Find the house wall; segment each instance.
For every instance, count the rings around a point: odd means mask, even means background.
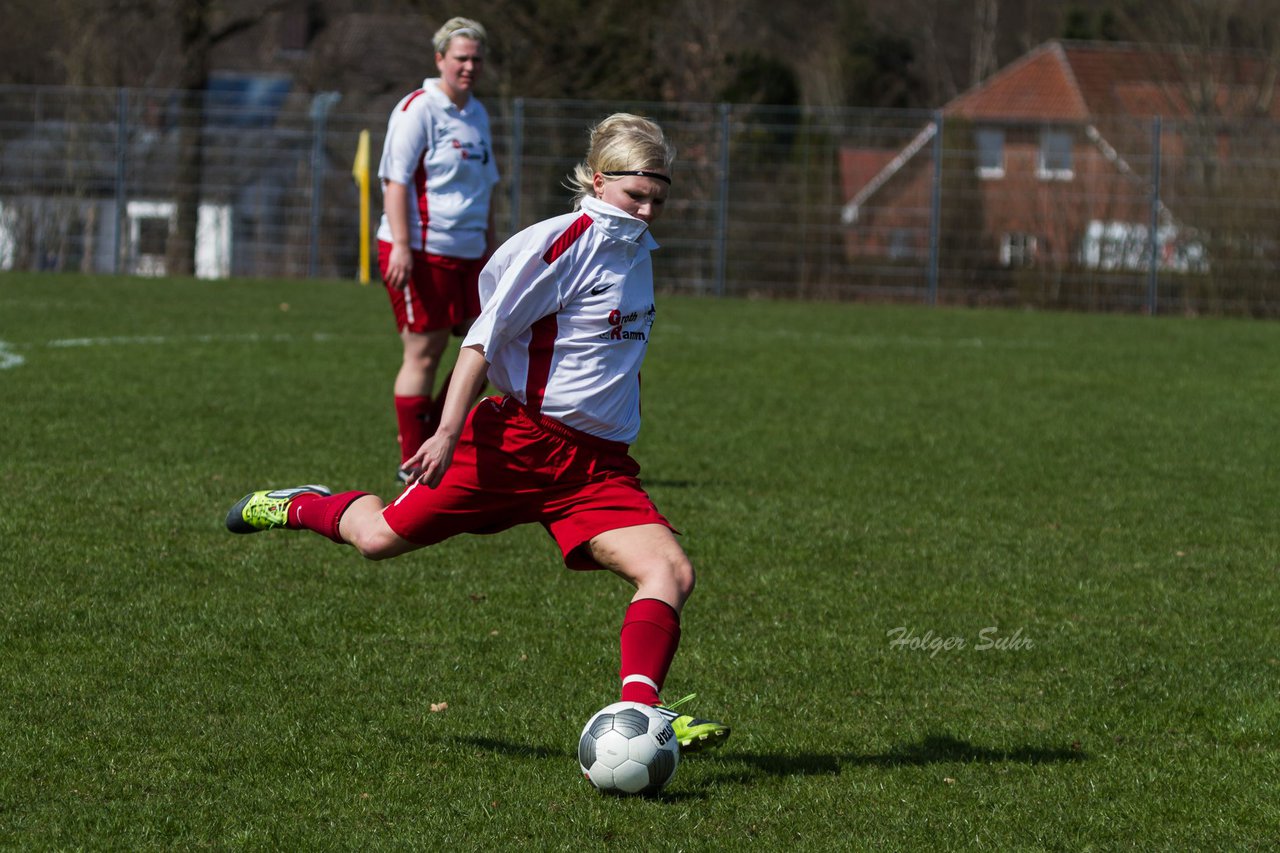
[[[1036,264],[1064,268],[1078,256],[1081,241],[1091,220],[1143,222],[1149,220],[1149,194],[1142,180],[1124,178],[1096,146],[1086,141],[1076,143],[1072,149],[1072,167],[1069,175],[1048,176],[1041,173],[1039,128],[1017,128],[1007,132],[1004,177],[980,180],[983,199],[983,231],[993,245],[999,246],[1006,234],[1027,234],[1036,240]]]
[[[928,255],[931,223],[930,191],[932,186],[931,173],[922,156],[909,164],[877,193],[859,212],[858,219],[847,228],[845,237],[846,255],[852,261],[866,257],[908,261],[925,259]]]
[[[1009,265],[1000,255],[1005,235],[1025,235],[1035,239],[1035,265],[1063,268],[1077,262],[1091,221],[1147,224],[1150,218],[1150,195],[1146,180],[1136,174],[1126,175],[1118,160],[1111,159],[1080,130],[1072,152],[1071,176],[1045,176],[1040,173],[1040,127],[1005,127],[1004,167],[1002,176],[980,176],[974,152],[949,147],[944,156],[940,213],[944,224],[941,251],[952,251],[953,257],[943,260],[946,266],[991,268]],[[926,149],[866,202],[845,236],[848,260],[870,257],[894,259],[895,254],[926,258],[929,248],[934,167]]]

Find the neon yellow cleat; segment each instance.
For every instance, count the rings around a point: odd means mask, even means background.
[[[695,752],[718,747],[726,742],[731,732],[730,727],[722,723],[695,717],[677,712],[678,707],[695,698],[697,694],[690,694],[668,705],[659,704],[653,708],[670,722],[683,752]]]
[[[309,493],[325,496],[332,494],[328,488],[320,485],[308,485],[298,487],[257,491],[248,494],[233,506],[226,517],[226,525],[229,531],[240,534],[253,533],[286,526],[288,508],[292,500],[300,494]]]

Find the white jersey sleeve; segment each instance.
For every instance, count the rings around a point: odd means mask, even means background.
[[[536,245],[514,245],[514,239],[503,245],[488,262],[481,274],[479,284],[482,313],[472,326],[464,340],[464,346],[480,345],[491,362],[501,348],[526,336],[539,320],[558,311],[561,305],[557,268],[544,262],[542,248]]]
[[[391,113],[378,172],[379,177],[384,181],[392,181],[411,187],[415,185],[415,174],[421,166],[424,153],[429,148],[432,135],[432,112],[428,109],[411,107],[421,93],[414,93],[404,98]]]

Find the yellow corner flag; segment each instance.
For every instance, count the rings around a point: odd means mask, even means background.
[[[360,221],[359,279],[361,284],[368,284],[370,280],[370,202],[369,131],[365,129],[360,132],[352,173],[359,189]]]

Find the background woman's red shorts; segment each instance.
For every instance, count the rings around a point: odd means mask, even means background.
[[[385,284],[385,275],[392,245],[388,242],[378,241],[379,265],[395,316],[398,330],[419,333],[455,326],[478,317],[480,312],[478,285],[479,274],[485,263],[484,259],[463,259],[414,251],[411,280],[404,290]]]
[[[638,481],[639,465],[629,455],[627,445],[593,437],[555,421],[529,413],[513,398],[490,397],[482,400],[470,414],[445,477],[436,489],[419,484],[408,487],[382,514],[395,533],[420,545],[430,545],[461,533],[490,534],[524,523],[542,523],[558,544],[569,569],[601,569],[584,546],[596,536],[607,531],[644,524],[659,524],[674,529],[657,509]]]

